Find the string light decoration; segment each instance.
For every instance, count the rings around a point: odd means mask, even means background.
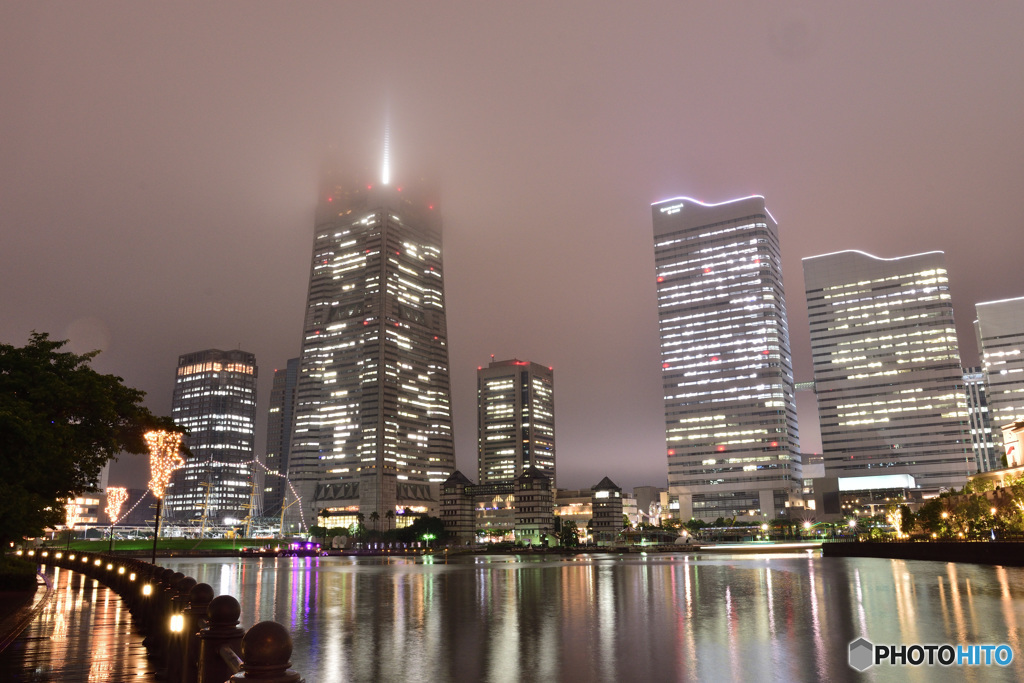
[[[107,490],[107,503],[105,511],[109,518],[112,526],[117,522],[122,507],[129,497],[127,489],[123,487],[109,487]]]
[[[148,432],[144,435],[150,454],[151,478],[149,482],[149,488],[157,499],[162,500],[167,486],[174,470],[184,465],[184,459],[179,453],[182,437],[182,433],[158,430]]]
[[[80,520],[81,513],[83,512],[83,508],[77,504],[76,498],[69,498],[65,504],[66,518],[66,526],[69,530],[74,528],[74,527]]]

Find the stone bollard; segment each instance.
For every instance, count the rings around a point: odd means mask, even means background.
[[[223,683],[236,671],[226,662],[222,649],[227,648],[237,654],[240,650],[244,629],[237,627],[240,611],[240,605],[234,597],[222,594],[211,601],[208,608],[208,616],[209,626],[200,631],[200,646],[198,670],[198,683]]]
[[[304,683],[299,673],[289,669],[291,665],[290,659],[293,649],[293,641],[288,631],[284,626],[272,621],[263,621],[250,628],[241,640],[241,650],[243,662],[242,671],[228,679],[233,682],[248,680],[257,680],[267,683]]]
[[[172,599],[169,636],[167,643],[167,680],[174,681],[180,681],[182,673],[183,655],[188,636],[185,626],[184,612],[188,605],[190,591],[197,583],[195,579],[184,576],[174,583],[174,594]]]
[[[200,640],[199,631],[207,626],[206,617],[209,604],[214,598],[214,591],[210,585],[203,583],[198,583],[190,590],[188,607],[184,611],[184,633],[185,637],[182,656],[181,673],[181,683],[198,683],[198,660],[200,648]]]

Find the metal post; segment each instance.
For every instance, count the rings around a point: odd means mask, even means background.
[[[162,509],[162,497],[157,499],[157,504],[155,524],[154,535],[154,539],[151,564],[155,565],[157,545],[157,541],[159,536],[160,525]]]

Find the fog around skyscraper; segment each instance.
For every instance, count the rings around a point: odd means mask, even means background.
[[[848,248],[888,255],[946,251],[964,363],[979,366],[971,324],[974,303],[1024,296],[1014,274],[1024,241],[1015,204],[1024,159],[1022,3],[703,3],[560,3],[247,4],[117,3],[4,3],[0,9],[0,230],[1,340],[21,345],[33,329],[72,339],[72,350],[104,349],[95,366],[147,391],[149,408],[169,415],[176,358],[186,350],[241,347],[256,354],[261,367],[256,440],[260,450],[272,372],[300,353],[314,218],[324,166],[344,167],[358,185],[379,181],[385,122],[390,121],[391,179],[433,187],[443,217],[454,443],[461,471],[476,472],[476,368],[494,357],[540,359],[558,375],[558,480],[565,487],[590,487],[597,471],[627,490],[638,484],[665,484],[664,427],[649,205],[681,193],[708,202],[756,194],[765,196],[778,223],[796,381],[811,380],[810,339],[801,286],[801,258]],[[122,458],[111,473],[127,472],[138,487],[147,480],[145,458]],[[803,424],[801,447],[816,450]]]

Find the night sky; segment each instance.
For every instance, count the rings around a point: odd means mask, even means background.
[[[261,373],[257,445],[260,451],[272,370],[299,353],[319,178],[331,165],[376,183],[386,120],[390,121],[393,179],[436,187],[443,222],[457,467],[476,478],[475,371],[491,357],[519,357],[554,367],[559,484],[588,488],[607,475],[622,487],[666,483],[650,203],[682,194],[709,202],[762,193],[780,228],[796,379],[812,379],[800,258],[854,247],[886,258],[935,249],[946,251],[964,362],[978,363],[972,326],[975,302],[1024,295],[1024,229],[1018,204],[1024,173],[1024,2],[908,3],[727,2],[89,3],[0,3],[0,342],[21,346],[33,329],[71,340],[73,351],[104,350],[93,366],[148,392],[147,406],[167,415],[178,354],[210,348],[254,351]],[[113,468],[111,484],[145,485],[146,459],[127,455]],[[805,452],[820,449],[812,401],[799,407]]]

